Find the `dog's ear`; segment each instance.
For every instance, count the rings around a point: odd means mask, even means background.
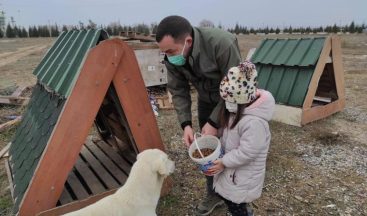
[[[170,162],[167,157],[168,156],[160,155],[158,160],[156,161],[158,162],[157,165],[158,167],[157,172],[161,175],[167,176],[172,172],[172,168]]]

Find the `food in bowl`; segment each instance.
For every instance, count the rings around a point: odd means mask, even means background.
[[[208,148],[207,148],[204,148],[200,149],[200,150],[204,157],[206,157],[210,155],[216,150]],[[198,150],[197,148],[192,154],[193,158],[197,158],[198,159],[202,158],[199,151]]]

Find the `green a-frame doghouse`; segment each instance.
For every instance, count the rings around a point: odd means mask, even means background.
[[[342,63],[341,48],[340,39],[334,35],[329,37],[304,38],[296,39],[265,39],[251,57],[251,61],[257,65],[259,88],[266,89],[272,93],[276,101],[276,108],[273,120],[297,126],[301,126],[313,121],[324,118],[345,108],[345,101],[344,75]]]

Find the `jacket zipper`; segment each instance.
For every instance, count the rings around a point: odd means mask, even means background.
[[[234,171],[234,173],[232,175],[232,181],[234,185],[237,185],[235,181],[236,173],[236,171]]]

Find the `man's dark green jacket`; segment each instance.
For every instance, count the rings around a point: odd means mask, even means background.
[[[187,125],[191,125],[192,121],[190,87],[189,82],[191,82],[198,92],[198,100],[208,103],[218,103],[207,121],[216,128],[218,127],[218,115],[223,102],[219,94],[219,83],[230,67],[238,66],[241,60],[241,56],[236,37],[229,32],[214,28],[199,28],[193,27],[193,44],[190,52],[186,59],[186,64],[183,66],[176,66],[168,62],[166,57],[165,65],[168,71],[168,88],[172,95],[173,103],[177,113],[179,122],[183,128]]]

